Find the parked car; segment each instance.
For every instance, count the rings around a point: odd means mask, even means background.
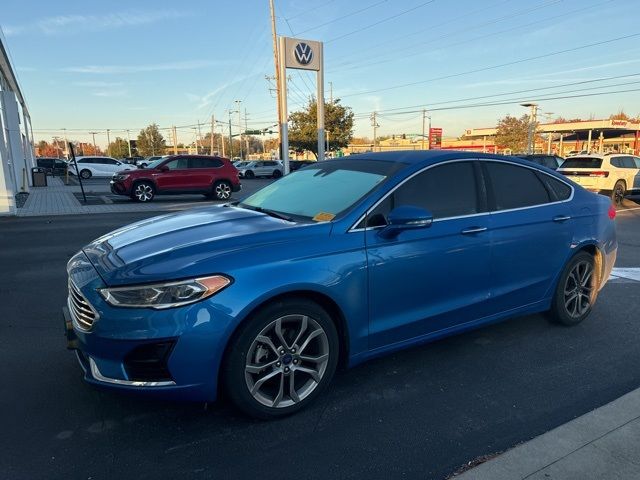
[[[36,166],[46,169],[47,174],[54,175],[60,175],[58,176],[66,175],[68,166],[66,161],[57,158],[39,157],[36,160]]]
[[[293,413],[313,401],[327,387],[339,362],[351,366],[381,355],[516,316],[548,311],[551,319],[565,325],[577,325],[590,314],[598,292],[607,281],[616,256],[615,211],[608,198],[590,193],[566,177],[515,158],[478,153],[433,150],[360,154],[357,158],[323,161],[287,175],[240,202],[173,213],[135,223],[97,239],[78,252],[68,263],[68,308],[64,310],[69,345],[75,348],[87,382],[110,388],[181,400],[213,401],[221,388],[236,405],[253,417],[272,418]]]
[[[632,155],[618,153],[601,155],[584,155],[567,158],[558,171],[588,190],[609,195],[616,204],[621,204],[626,194],[631,193],[640,193],[640,158]]]
[[[238,169],[241,178],[251,179],[255,177],[263,177],[280,178],[283,174],[283,166],[280,160],[272,160],[268,161],[251,161],[239,167]]]
[[[313,164],[317,162],[306,160],[290,160],[289,162],[289,166],[290,172],[296,171],[305,166]]]
[[[200,193],[219,200],[228,200],[233,192],[240,191],[241,187],[237,170],[233,167],[228,159],[210,156],[181,155],[163,157],[149,164],[146,168],[133,171],[125,171],[114,174],[110,184],[111,191],[115,194],[128,196],[139,202],[150,202],[157,194],[177,194]]]
[[[568,152],[567,157],[570,157],[578,155],[585,155],[589,153],[587,150],[572,150]]]
[[[247,164],[251,162],[250,161],[236,160],[235,160],[231,163],[235,166],[233,167],[239,168],[242,166]]]
[[[78,165],[79,174],[84,179],[88,179],[92,177],[111,177],[114,173],[125,170],[136,169],[135,165],[130,165],[110,157],[90,156],[75,157]],[[78,175],[78,173],[74,164],[70,161],[69,168],[69,172],[74,175]]]
[[[524,154],[522,155],[515,155],[518,157],[544,166],[553,170],[557,170],[561,166],[564,161],[564,158],[555,155],[535,154]]]
[[[131,165],[136,165],[137,167],[138,162],[139,162],[145,158],[138,156],[134,156],[132,157],[126,157],[121,161],[124,163]]]
[[[142,157],[137,158],[135,164],[140,168],[144,168],[149,164],[157,160],[164,158],[168,158],[168,154],[163,156],[151,156],[146,158]]]

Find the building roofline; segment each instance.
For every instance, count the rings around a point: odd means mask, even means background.
[[[10,87],[14,92],[27,115],[29,115],[29,113],[27,105],[19,85],[18,79],[13,66],[11,60],[3,31],[0,26],[0,69],[6,77]]]

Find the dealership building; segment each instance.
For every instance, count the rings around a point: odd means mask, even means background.
[[[11,63],[5,40],[0,30],[0,160],[0,216],[15,214],[16,203],[15,198],[16,194],[29,191],[31,179],[31,169],[34,165],[33,148],[33,141],[31,121],[26,103],[18,83],[14,67]]]
[[[625,153],[640,154],[640,120],[623,120],[603,119],[581,121],[538,124],[535,148],[536,153],[552,153],[563,157],[577,152],[605,153],[614,151]],[[516,154],[496,143],[497,127],[466,129],[461,137],[444,137],[434,147],[439,149],[461,150],[490,153]],[[375,151],[408,150],[428,149],[429,141],[416,134],[398,134],[376,142]],[[348,146],[347,153],[360,153],[374,150],[372,143]]]

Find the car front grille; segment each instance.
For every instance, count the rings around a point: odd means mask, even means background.
[[[68,307],[75,325],[82,330],[90,330],[98,315],[89,302],[84,297],[70,279],[68,285]]]

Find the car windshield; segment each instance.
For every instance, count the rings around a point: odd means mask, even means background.
[[[147,164],[147,168],[151,169],[156,168],[165,160],[164,158],[160,158],[158,159],[153,161]]]
[[[562,164],[562,169],[581,168],[588,168],[592,169],[597,168],[601,168],[602,163],[602,159],[598,158],[590,157],[573,157],[565,160]]]
[[[329,221],[350,208],[358,201],[407,164],[395,162],[359,159],[357,160],[338,160],[322,162],[290,174],[260,190],[243,201],[237,206],[258,210],[263,210],[316,221]]]

